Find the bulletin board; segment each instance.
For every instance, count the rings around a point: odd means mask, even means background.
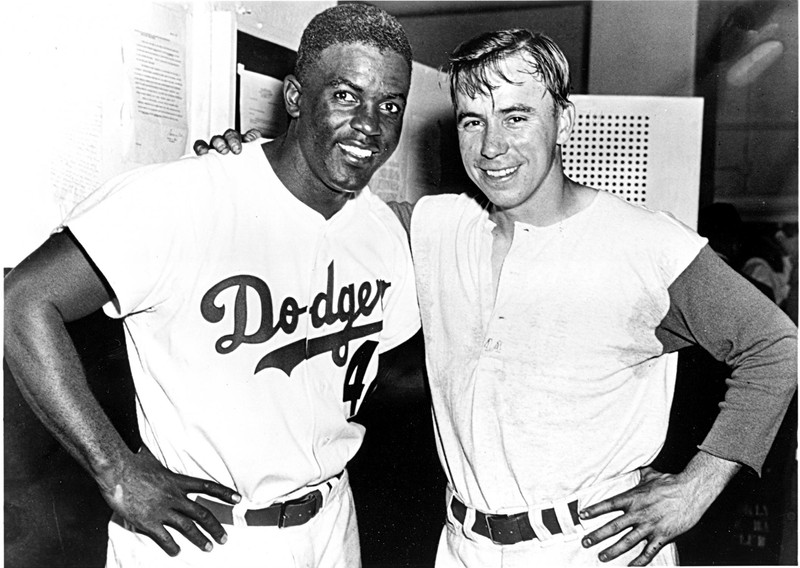
[[[236,85],[235,128],[242,133],[254,128],[259,129],[266,138],[273,138],[284,132],[288,124],[282,93],[283,78],[293,72],[296,56],[296,51],[239,30],[237,34],[237,68]]]
[[[27,10],[7,17],[23,40],[7,53],[18,69],[11,73],[24,88],[11,90],[19,94],[7,102],[9,132],[34,132],[47,143],[32,145],[16,145],[5,155],[15,187],[5,195],[0,220],[5,238],[0,239],[0,256],[4,267],[15,266],[25,255],[42,243],[74,207],[89,197],[103,182],[120,173],[139,166],[182,157],[198,131],[206,131],[211,117],[227,114],[214,105],[216,91],[223,91],[221,99],[228,99],[225,70],[214,64],[223,60],[229,40],[226,30],[233,30],[233,14],[215,11],[210,4],[199,3],[195,6],[167,1],[132,3],[52,3],[47,9]],[[212,82],[209,77],[223,77],[222,81]]]
[[[235,106],[234,119],[226,127],[235,126],[241,133],[256,127],[266,138],[273,138],[284,132],[288,125],[282,93],[283,79],[293,71],[297,51],[303,31],[314,16],[325,9],[335,5],[334,0],[299,2],[264,1],[258,2],[247,1],[217,4],[235,12],[236,26]]]

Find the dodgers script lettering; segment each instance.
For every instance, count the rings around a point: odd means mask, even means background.
[[[259,278],[251,275],[238,275],[229,277],[219,282],[206,292],[201,301],[201,313],[204,319],[211,323],[220,323],[226,315],[226,307],[217,303],[218,296],[225,290],[236,289],[236,294],[233,302],[233,329],[231,333],[223,335],[215,342],[216,351],[221,354],[231,353],[242,344],[259,344],[267,341],[280,332],[290,335],[297,329],[301,317],[306,314],[315,329],[341,322],[345,323],[344,328],[334,333],[309,339],[304,338],[283,346],[262,357],[255,369],[255,373],[267,368],[278,368],[288,375],[304,360],[329,352],[335,364],[340,367],[344,366],[348,358],[350,341],[379,332],[382,328],[382,321],[359,325],[355,325],[359,317],[370,315],[391,284],[379,279],[374,282],[366,281],[358,285],[350,283],[335,289],[335,274],[334,261],[327,267],[327,282],[325,291],[317,294],[309,306],[302,306],[296,298],[289,296],[284,299],[276,313],[269,285]],[[248,315],[247,296],[249,291],[256,294],[261,310],[259,326],[253,333],[247,334]]]

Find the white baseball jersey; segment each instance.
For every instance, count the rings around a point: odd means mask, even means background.
[[[493,224],[486,210],[469,197],[452,195],[423,198],[416,204],[411,221],[412,245],[426,346],[426,355],[440,455],[452,488],[469,506],[486,512],[513,513],[537,507],[648,464],[659,451],[665,438],[674,383],[668,358],[655,332],[669,308],[668,287],[704,247],[705,240],[667,215],[631,205],[606,192],[599,192],[589,207],[560,223],[542,228],[517,222],[512,245],[503,264],[496,297],[491,266]]]
[[[598,564],[597,551],[580,547],[581,530],[572,527],[566,497],[578,499],[579,507],[627,489],[636,483],[636,469],[650,462],[664,443],[675,378],[655,330],[669,309],[668,286],[695,257],[705,241],[669,217],[631,206],[602,191],[588,208],[556,225],[541,227],[518,223],[495,289],[491,261],[494,225],[485,209],[467,196],[442,196],[420,199],[411,217],[411,233],[439,455],[453,492],[473,510],[504,514],[526,512],[539,539],[502,547],[473,532],[473,517],[468,512],[464,524],[454,518],[449,505],[437,555],[437,567],[462,567]],[[541,511],[551,506],[560,519],[563,532],[544,544],[539,540],[548,534]],[[666,547],[654,561],[654,565],[674,564],[674,546]],[[626,564],[641,552],[642,544],[620,559]],[[588,531],[610,520],[605,515],[585,526]],[[580,495],[578,491],[595,486],[606,490]]]
[[[104,308],[111,317],[123,317],[131,369],[135,384],[139,426],[143,441],[170,470],[222,483],[242,493],[244,508],[260,508],[292,496],[341,472],[362,443],[364,428],[351,421],[376,374],[378,355],[402,343],[420,328],[407,235],[393,214],[382,201],[365,188],[328,221],[298,200],[279,182],[259,144],[251,144],[238,156],[212,154],[144,168],[124,175],[106,186],[66,224],[108,281],[116,298]]]
[[[601,191],[587,208],[559,223],[542,228],[518,222],[497,283],[492,272],[493,224],[488,211],[466,194],[423,197],[415,204],[390,204],[411,234],[439,456],[448,478],[447,523],[440,540],[436,563],[443,568],[464,567],[601,564],[596,554],[611,542],[584,550],[580,537],[610,521],[617,512],[586,521],[577,519],[577,510],[635,486],[641,467],[650,464],[664,444],[674,387],[674,351],[696,343],[733,367],[726,400],[700,449],[759,471],[796,386],[796,327],[771,302],[723,263],[700,236],[668,215],[632,205]],[[501,523],[501,535],[535,533],[536,538],[508,545],[494,544],[476,512],[526,515],[529,528]],[[650,564],[669,565],[677,561],[673,544],[664,547]],[[627,564],[643,551],[644,542],[610,563]]]

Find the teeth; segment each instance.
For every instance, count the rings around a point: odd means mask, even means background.
[[[484,170],[487,176],[497,178],[504,177],[516,171],[517,167],[513,167],[500,170]]]
[[[370,157],[373,153],[371,151],[353,146],[342,144],[340,142],[339,146],[342,150],[351,155],[360,159],[364,159]]]

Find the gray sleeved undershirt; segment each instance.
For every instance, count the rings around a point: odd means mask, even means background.
[[[414,203],[391,201],[386,203],[398,218],[409,236],[410,236],[410,232],[411,218],[414,206]]]
[[[744,464],[760,475],[762,466],[797,385],[797,328],[781,310],[745,279],[734,271],[706,245],[669,288],[670,309],[655,332],[667,353],[692,344],[698,344],[718,360],[733,368],[724,401],[720,403],[720,413],[699,449],[719,457]]]

